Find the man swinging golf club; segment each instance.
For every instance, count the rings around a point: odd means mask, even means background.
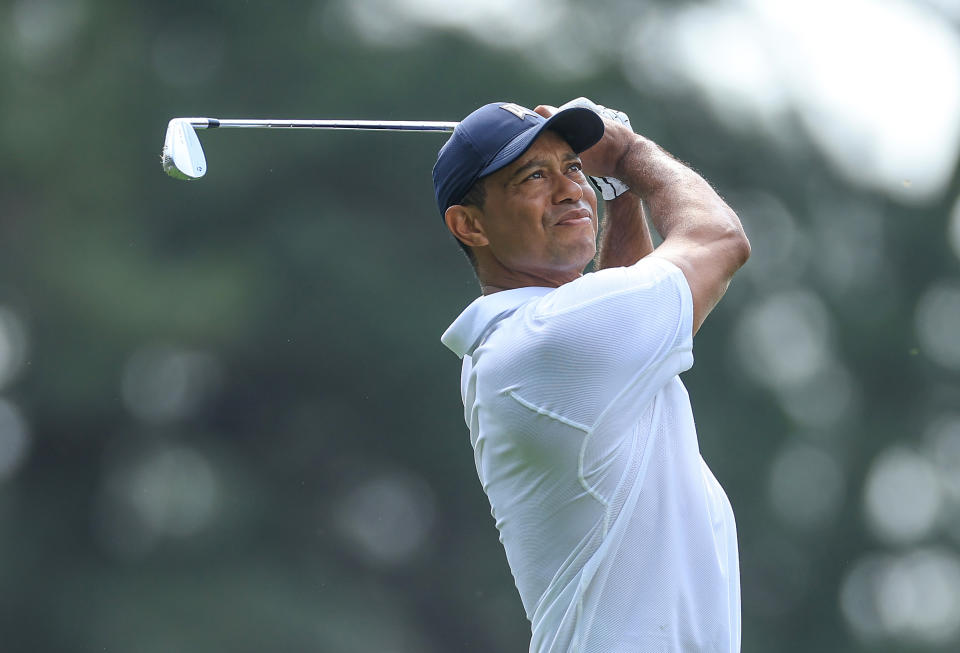
[[[440,151],[433,173],[436,198],[446,226],[468,254],[483,294],[468,306],[443,335],[442,342],[463,359],[461,391],[477,468],[532,630],[530,652],[732,652],[740,649],[739,565],[734,517],[727,497],[701,457],[689,399],[678,375],[693,366],[692,339],[751,251],[737,216],[700,176],[631,128],[625,115],[581,99],[559,110],[542,105],[534,111],[509,103],[487,104],[466,117]],[[594,272],[582,274],[597,252],[598,209],[589,174],[607,200]],[[654,249],[646,215],[664,240]]]

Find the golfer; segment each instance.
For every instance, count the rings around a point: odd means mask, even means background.
[[[734,515],[725,493],[701,457],[689,397],[678,375],[693,366],[692,339],[751,251],[737,216],[700,176],[631,128],[625,115],[581,99],[562,109],[540,106],[533,111],[511,103],[488,103],[465,118],[439,153],[433,174],[437,202],[448,229],[467,252],[483,291],[443,333],[442,342],[463,359],[461,392],[477,470],[532,630],[530,652],[636,653],[740,651],[740,602],[738,554]],[[598,253],[598,201],[587,175],[595,179],[607,202]],[[653,248],[647,217],[662,237],[662,244]],[[595,272],[582,274],[595,255]]]

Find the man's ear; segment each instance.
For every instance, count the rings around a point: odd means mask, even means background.
[[[448,228],[455,237],[466,245],[474,247],[485,246],[489,244],[479,217],[480,210],[476,207],[461,205],[452,205],[445,211],[444,218]]]

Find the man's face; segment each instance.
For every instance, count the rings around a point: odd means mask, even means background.
[[[597,198],[581,168],[581,161],[564,139],[549,129],[542,133],[528,150],[510,165],[488,176],[484,180],[486,195],[480,221],[489,243],[490,252],[504,268],[520,275],[533,277],[557,285],[576,279],[596,254],[597,212]]]

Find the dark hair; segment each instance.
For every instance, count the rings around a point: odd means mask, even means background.
[[[486,193],[484,179],[480,178],[474,183],[459,203],[465,206],[473,206],[482,210],[486,197]],[[472,248],[456,237],[454,238],[472,265],[476,267],[476,261]]]

